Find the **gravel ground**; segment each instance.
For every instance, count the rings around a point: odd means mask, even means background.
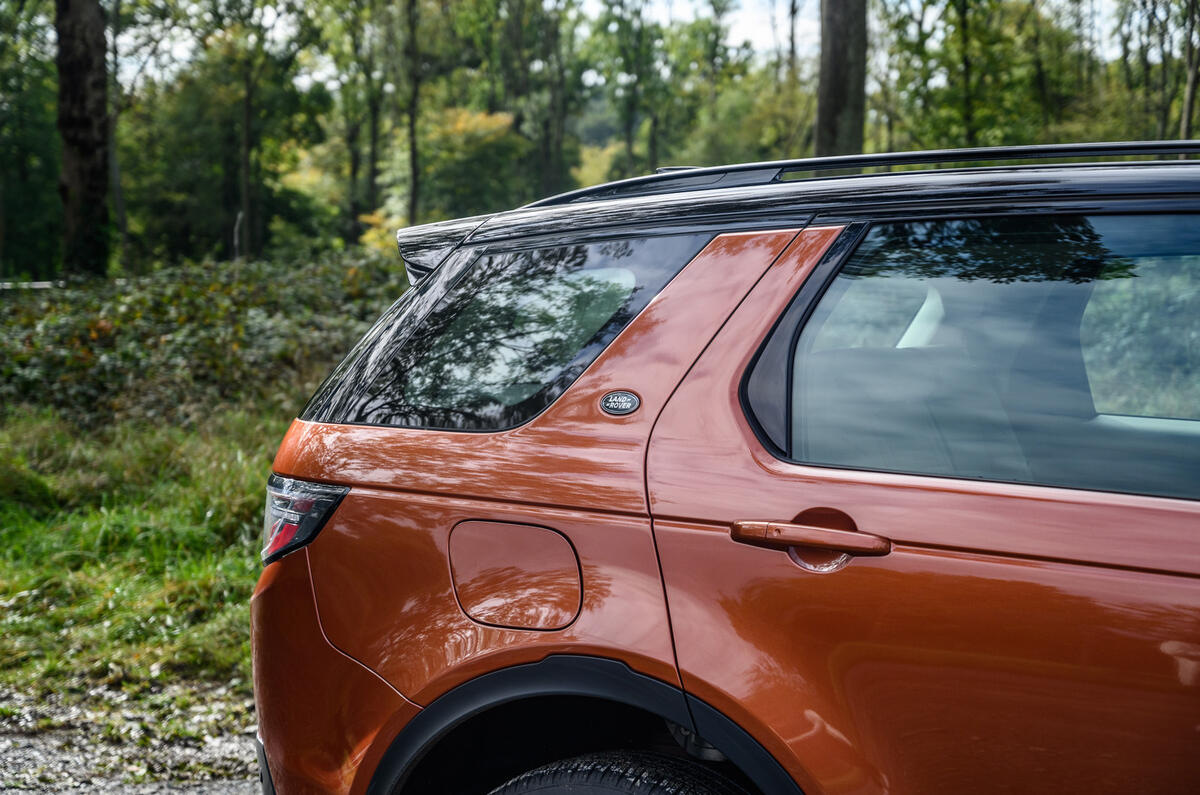
[[[253,741],[255,730],[252,702],[227,688],[210,685],[177,683],[134,690],[95,688],[66,695],[52,693],[37,697],[0,688],[0,790],[46,792],[194,793],[198,795],[250,795],[260,792]]]

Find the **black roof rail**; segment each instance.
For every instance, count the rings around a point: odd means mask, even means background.
[[[659,169],[655,174],[617,181],[564,193],[532,203],[527,207],[543,207],[614,198],[768,184],[782,181],[786,174],[798,172],[816,172],[933,164],[958,164],[1016,160],[1051,159],[1064,160],[1085,157],[1119,157],[1181,155],[1200,155],[1200,140],[1108,142],[968,148],[807,158],[700,168],[690,167]]]

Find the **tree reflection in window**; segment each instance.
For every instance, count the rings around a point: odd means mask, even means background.
[[[560,395],[707,240],[700,235],[622,240],[482,255],[433,307],[374,380],[348,422],[465,430],[491,430],[512,427],[530,419]]]

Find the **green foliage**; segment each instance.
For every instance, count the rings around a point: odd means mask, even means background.
[[[532,150],[532,144],[514,131],[512,115],[474,112],[459,108],[448,108],[429,121],[423,138],[426,157],[424,172],[426,189],[424,201],[425,212],[432,219],[458,217],[496,211],[535,198],[535,187],[525,176],[524,162]]]
[[[249,403],[212,412],[199,433],[164,425],[127,421],[84,435],[51,411],[12,411],[0,424],[0,461],[5,461],[0,494],[0,602],[5,608],[0,624],[0,668],[6,683],[52,689],[84,681],[120,684],[178,676],[231,680],[244,691],[249,687],[247,602],[258,568],[263,486],[274,449],[287,424],[287,415],[262,404]]]
[[[110,61],[122,64],[110,91],[117,153],[113,202],[114,275],[144,273],[158,264],[385,245],[398,225],[496,211],[598,180],[639,175],[657,167],[796,157],[811,154],[818,76],[815,53],[802,49],[794,59],[784,44],[795,31],[778,30],[779,47],[757,52],[730,38],[738,3],[717,0],[665,7],[649,0],[464,0],[460,2],[356,0],[226,0],[201,6],[145,0],[122,0],[120,12],[109,2]],[[879,150],[1194,136],[1200,61],[1200,6],[1193,0],[1115,0],[1104,7],[1075,0],[872,0],[866,147]],[[57,181],[53,7],[47,0],[22,0],[14,13],[0,14],[0,278],[57,276],[62,220]],[[811,19],[814,4],[789,4]]]
[[[580,49],[580,34],[586,22],[577,0],[551,0],[535,3],[518,0],[468,0],[457,4],[442,39],[450,44],[450,50],[434,51],[447,66],[445,84],[439,92],[439,106],[457,106],[492,114],[502,111],[512,115],[512,130],[527,141],[515,187],[518,194],[528,185],[532,196],[543,196],[571,189],[570,169],[578,160],[578,140],[570,124],[590,95],[583,83],[583,73],[589,66]]]
[[[796,152],[810,148],[811,134],[798,120],[815,118],[815,95],[796,84],[785,82],[780,86],[772,75],[762,70],[732,79],[717,95],[714,101],[699,108],[692,131],[681,147],[680,154],[671,159],[679,164],[701,164],[743,162],[776,159],[781,152]]]
[[[1179,128],[1189,55],[1200,45],[1198,9],[1185,0],[1166,0],[1150,4],[1121,0],[1105,15],[1074,0],[880,0],[876,7],[881,21],[875,43],[881,65],[873,98],[875,137],[886,150],[1065,141],[1170,138]],[[1106,40],[1120,44],[1121,54],[1107,62],[1104,53]],[[1115,22],[1115,29],[1102,27],[1102,22]]]
[[[186,423],[209,413],[214,403],[251,397],[295,408],[310,389],[313,377],[345,351],[404,289],[404,277],[399,259],[362,251],[342,256],[325,255],[298,267],[280,262],[179,266],[121,282],[88,284],[10,295],[0,306],[0,402],[9,407],[24,402],[53,407],[76,424],[94,426],[113,418],[137,418]]]
[[[132,221],[123,263],[126,271],[143,272],[154,262],[206,258],[231,258],[238,213],[243,82],[238,73],[238,55],[231,42],[224,48],[214,47],[172,82],[146,84],[142,102],[126,113],[118,141],[126,189],[126,202]],[[258,155],[252,160],[254,199],[252,217],[243,222],[251,226],[252,250],[269,250],[284,227],[320,245],[334,232],[334,208],[321,207],[311,197],[282,185],[282,175],[298,168],[297,148],[321,139],[322,132],[312,119],[329,106],[330,96],[319,84],[302,93],[291,81],[291,66],[282,60],[264,57],[262,85],[257,91],[251,123]]]
[[[340,257],[326,256],[300,266],[271,262],[162,268],[145,277],[4,296],[0,319],[0,561],[0,681],[21,688],[86,690],[92,683],[151,688],[168,676],[228,681],[245,694],[250,683],[248,601],[257,574],[265,482],[275,450],[296,409],[321,377],[405,287],[399,259],[358,251]]]

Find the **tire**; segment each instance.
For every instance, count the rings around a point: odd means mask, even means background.
[[[719,774],[696,763],[668,756],[639,752],[608,752],[591,754],[551,763],[518,776],[493,791],[489,795],[747,795],[746,790]]]

